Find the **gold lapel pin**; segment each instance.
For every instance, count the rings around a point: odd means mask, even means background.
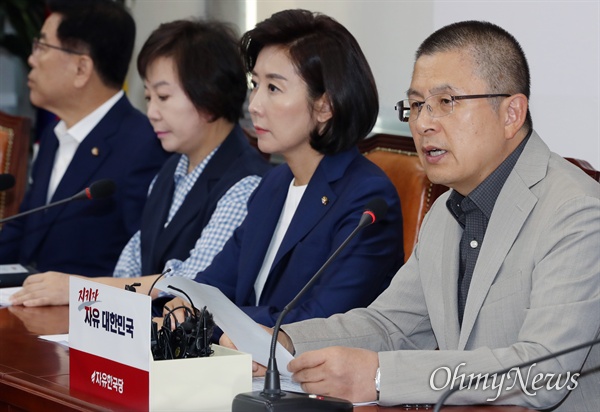
[[[329,202],[329,200],[327,196],[322,196],[321,201],[323,205],[327,205]]]
[[[93,147],[91,150],[92,155],[94,156],[98,156],[99,154],[99,149],[97,147]]]

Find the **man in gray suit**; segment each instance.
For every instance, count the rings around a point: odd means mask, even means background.
[[[370,306],[325,319],[315,319],[284,326],[280,339],[296,356],[288,368],[306,392],[334,395],[357,402],[378,400],[382,405],[435,403],[443,391],[460,384],[466,387],[449,398],[449,404],[513,404],[534,408],[567,411],[600,411],[600,347],[584,349],[501,376],[491,373],[594,339],[600,330],[600,185],[549,149],[533,129],[529,108],[529,69],[522,49],[510,34],[491,23],[470,21],[452,24],[437,31],[422,43],[417,53],[408,99],[398,103],[400,119],[409,123],[420,159],[430,180],[453,188],[435,203],[422,224],[418,244],[408,262],[397,273],[391,285]]]

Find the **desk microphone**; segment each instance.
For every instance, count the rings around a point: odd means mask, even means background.
[[[269,360],[265,378],[265,383],[263,391],[258,391],[236,395],[232,404],[232,412],[277,411],[293,412],[308,411],[353,411],[353,405],[350,401],[332,397],[294,392],[286,392],[281,390],[280,383],[280,378],[275,357],[277,338],[284,317],[297,303],[307,290],[311,288],[324,271],[361,229],[385,217],[388,207],[387,203],[381,198],[374,198],[366,206],[358,225],[294,298],[291,302],[286,305],[280,314],[273,329]]]
[[[15,184],[15,179],[13,175],[9,174],[0,174],[0,191],[4,191],[12,188]]]
[[[106,179],[100,180],[93,183],[87,188],[76,194],[68,198],[41,206],[0,220],[0,224],[7,222],[11,220],[25,216],[35,212],[39,211],[75,200],[94,199],[100,199],[109,197],[114,193],[116,186],[113,180]]]
[[[590,341],[556,352],[516,365],[504,369],[491,374],[493,376],[503,375],[514,369],[519,369],[551,359],[584,348],[593,346],[600,343],[600,338],[596,338],[595,340]],[[456,386],[452,387],[442,394],[435,405],[433,412],[439,412],[444,403],[450,395],[461,389],[461,384]]]

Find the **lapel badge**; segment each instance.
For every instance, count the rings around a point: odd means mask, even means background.
[[[322,196],[321,201],[323,205],[327,205],[329,202],[329,200],[327,196]]]
[[[94,156],[98,156],[99,154],[99,149],[97,147],[93,147],[91,150],[91,154]]]

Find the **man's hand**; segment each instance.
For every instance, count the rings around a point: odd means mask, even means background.
[[[377,394],[374,381],[377,369],[379,365],[378,354],[369,350],[343,347],[330,347],[314,351],[303,353],[289,363],[288,370],[293,373],[293,380],[300,383],[304,391],[308,393],[316,393],[346,399],[352,402],[368,402],[377,400]]]
[[[69,279],[71,275],[58,272],[46,272],[44,273],[31,275],[26,278],[23,284],[23,288],[19,291],[13,294],[10,299],[13,305],[22,305],[30,307],[39,306],[62,305],[68,305],[69,301]]]

